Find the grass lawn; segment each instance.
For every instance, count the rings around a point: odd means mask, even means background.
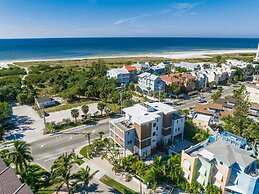
[[[72,122],[72,123],[62,126],[62,127],[57,129],[56,132],[62,131],[67,129],[80,126],[85,125],[82,123],[78,123]],[[53,127],[52,127],[51,123],[47,122],[46,125],[47,133],[50,133],[54,131]]]
[[[108,186],[112,187],[113,188],[123,194],[136,194],[138,193],[129,188],[125,186],[111,178],[105,175],[104,176],[100,178],[100,181],[107,185]]]
[[[37,192],[40,194],[51,194],[55,193],[58,186],[56,185],[51,185],[46,187],[40,188],[41,189]]]
[[[84,146],[80,151],[80,154],[87,158],[87,152],[89,145]]]
[[[49,113],[50,112],[55,112],[63,110],[65,110],[81,106],[93,103],[98,103],[98,101],[84,101],[80,102],[73,103],[67,104],[65,104],[57,106],[46,108],[44,110]]]

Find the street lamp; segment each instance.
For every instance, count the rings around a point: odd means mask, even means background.
[[[120,92],[120,114],[122,114],[122,110],[123,98],[122,94],[125,88],[124,89],[124,84],[122,83],[120,87],[117,87],[117,88]]]
[[[160,101],[160,97],[162,88],[162,84],[160,83],[158,87],[159,91],[159,103]]]

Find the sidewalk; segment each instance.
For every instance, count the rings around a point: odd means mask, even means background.
[[[87,165],[91,168],[92,171],[99,170],[95,177],[96,178],[99,180],[103,175],[106,175],[120,183],[133,190],[137,192],[139,192],[140,188],[140,185],[134,181],[132,179],[130,182],[126,182],[124,181],[122,176],[120,175],[116,176],[112,170],[112,166],[106,159],[102,160],[99,156],[98,158],[96,158],[89,160],[85,158],[82,159],[86,162],[79,167],[81,167],[85,168],[86,164]],[[75,149],[75,153],[81,156],[79,152],[83,146],[80,147]],[[142,188],[142,192],[147,194],[149,191],[143,187]]]

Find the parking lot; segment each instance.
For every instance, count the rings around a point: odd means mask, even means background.
[[[12,120],[11,118],[13,125],[14,123],[15,128],[7,133],[6,135],[6,139],[9,140],[18,139],[22,139],[26,141],[31,142],[42,138],[43,136],[44,123],[43,120],[31,106],[25,105],[14,105],[12,108],[13,113]]]
[[[64,119],[69,119],[74,120],[74,118],[72,118],[71,114],[71,110],[74,109],[78,109],[79,111],[79,115],[80,115],[78,119],[81,119],[83,114],[82,109],[81,111],[81,106],[77,107],[70,109],[54,112],[50,112],[48,116],[46,116],[46,122],[52,122],[52,121],[56,122],[60,122]],[[97,108],[97,103],[91,103],[93,104],[88,104],[89,110],[88,114],[92,114],[98,111],[99,112]]]

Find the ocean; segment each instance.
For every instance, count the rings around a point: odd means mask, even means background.
[[[16,61],[54,59],[94,57],[117,56],[149,54],[155,54],[171,52],[197,51],[226,50],[233,50],[256,49],[259,42],[259,38],[184,38],[43,38],[41,39],[0,39],[0,61]]]

